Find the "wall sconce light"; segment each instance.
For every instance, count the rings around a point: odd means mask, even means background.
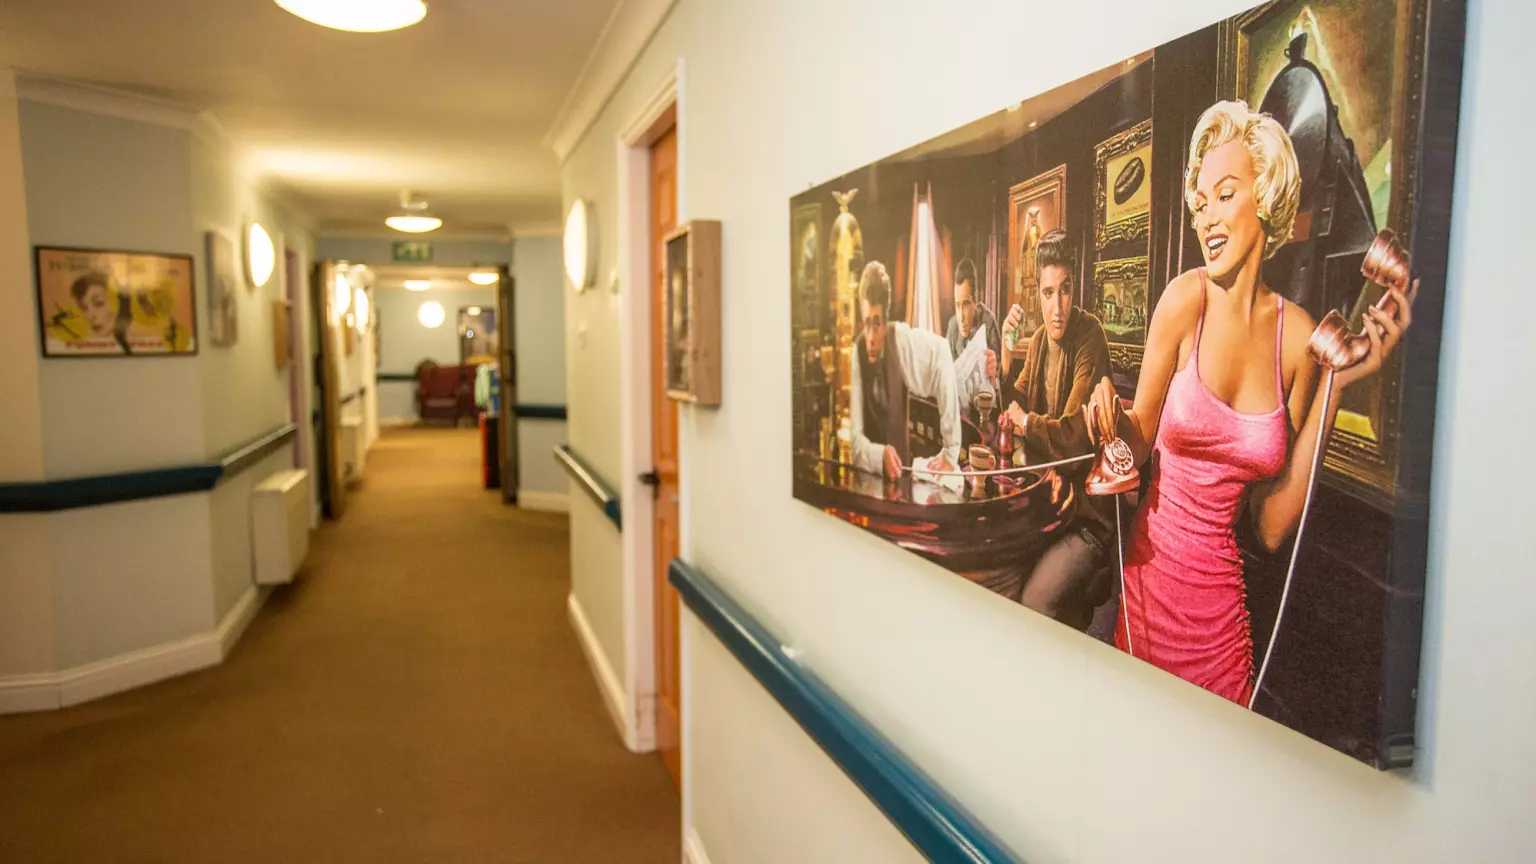
[[[434,329],[442,325],[446,318],[446,313],[442,304],[436,301],[426,301],[418,309],[418,321],[424,326],[430,329]]]
[[[275,268],[275,247],[270,235],[259,222],[252,221],[247,231],[245,250],[246,273],[252,288],[262,288],[269,282]]]

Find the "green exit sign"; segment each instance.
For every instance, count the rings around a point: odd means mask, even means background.
[[[430,263],[433,259],[433,250],[432,243],[424,241],[402,241],[392,243],[392,260],[396,262],[419,263]]]

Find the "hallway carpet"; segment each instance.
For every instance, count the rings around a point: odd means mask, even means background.
[[[656,756],[629,754],[619,741],[566,616],[568,537],[565,516],[516,510],[479,486],[478,435],[469,429],[388,431],[374,449],[344,519],[320,529],[300,581],[275,590],[223,666],[57,712],[0,717],[0,862],[170,862],[280,864],[364,862],[643,864],[680,861],[679,799]]]

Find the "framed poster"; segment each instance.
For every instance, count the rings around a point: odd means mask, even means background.
[[[1042,237],[1066,223],[1066,185],[1067,167],[1064,163],[1009,188],[1008,289],[1003,318],[1015,303],[1024,310],[1021,329],[1024,334],[1032,333],[1042,322],[1039,298],[1037,293],[1036,250]],[[1022,340],[1014,348],[1014,354],[1021,357],[1028,344]]]
[[[208,267],[209,326],[211,343],[217,346],[231,346],[238,342],[239,307],[238,282],[238,265],[234,240],[227,234],[220,231],[208,231],[206,235],[206,252]]]
[[[1404,767],[1414,761],[1429,499],[1466,8],[1462,0],[1275,0],[1149,50],[885,159],[851,169],[788,199],[792,237],[804,234],[808,206],[855,187],[868,191],[842,205],[836,222],[860,226],[849,280],[806,281],[800,243],[791,241],[791,286],[796,309],[840,310],[837,316],[799,316],[791,333],[792,493],[809,507],[937,564],[1001,602],[1020,605],[1376,768]],[[1039,296],[1040,324],[982,380],[979,347],[947,340],[942,321],[902,316],[904,291],[936,293],[945,286],[936,251],[964,250],[981,280],[1001,283],[979,301],[1000,322],[1027,288]],[[910,188],[925,189],[925,230],[942,241],[926,249],[912,242]],[[1395,332],[1365,322],[1369,306],[1396,318]],[[1288,495],[1261,494],[1279,476],[1297,478]],[[1089,206],[1065,206],[1069,177],[1080,187]]]
[[[39,319],[44,357],[70,357],[192,355],[197,353],[196,312],[192,256],[183,255],[38,246],[34,250]]]
[[[720,223],[712,220],[694,220],[676,229],[665,238],[665,267],[663,287],[663,371],[667,396],[675,400],[706,405],[718,405],[720,401]]]

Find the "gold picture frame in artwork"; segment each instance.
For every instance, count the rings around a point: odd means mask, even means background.
[[[1148,297],[1149,264],[1146,255],[1130,258],[1096,261],[1093,272],[1093,295],[1096,299],[1095,315],[1099,318],[1109,344],[1112,371],[1124,373],[1133,379],[1138,375],[1144,351],[1146,327],[1149,318]]]
[[[721,399],[720,297],[721,279],[721,223],[715,220],[694,220],[670,232],[664,240],[665,269],[662,294],[663,370],[667,396],[677,401],[717,407]]]
[[[1004,314],[1015,303],[1025,311],[1020,330],[1027,335],[1041,325],[1034,252],[1040,240],[1047,232],[1066,225],[1066,186],[1067,166],[1062,164],[1011,187],[1009,191],[1009,217],[1008,284],[1003,309]],[[1029,340],[1021,339],[1014,349],[1014,356],[1023,358]]]
[[[1095,198],[1094,215],[1095,249],[1101,251],[1114,244],[1148,239],[1150,234],[1152,122],[1149,118],[1095,146]]]

